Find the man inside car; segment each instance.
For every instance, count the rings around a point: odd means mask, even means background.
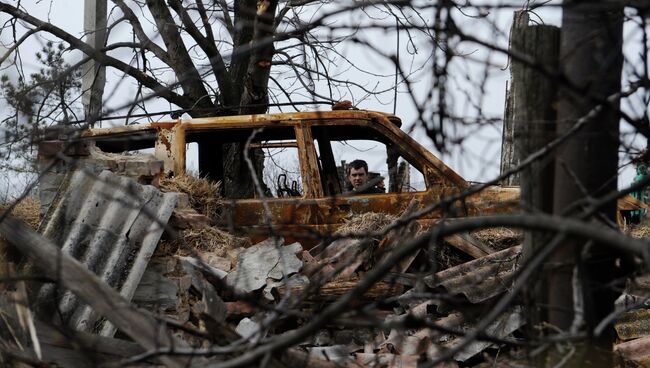
[[[377,187],[377,184],[383,181],[384,177],[378,176],[370,181],[367,162],[363,160],[357,159],[348,164],[348,169],[347,178],[350,184],[348,188],[350,194],[369,194],[384,193],[384,190]]]

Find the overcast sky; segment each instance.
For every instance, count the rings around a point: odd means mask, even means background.
[[[506,56],[471,43],[461,43],[456,50],[467,57],[457,59],[450,65],[448,85],[454,113],[460,116],[475,117],[479,109],[485,117],[502,119],[506,84],[509,77]],[[450,132],[452,138],[464,138],[461,145],[449,145],[450,151],[446,153],[436,151],[422,129],[413,129],[413,123],[416,119],[416,111],[404,87],[400,85],[395,113],[405,122],[403,128],[465,178],[474,181],[485,181],[498,175],[501,143],[501,124],[487,125],[480,128],[461,128]],[[400,53],[402,68],[413,73],[415,98],[421,100],[432,86],[431,67],[429,58],[431,45],[428,39],[416,36],[412,44],[408,44],[406,33],[402,32],[400,36]],[[34,16],[51,22],[72,34],[81,36],[83,32],[83,9],[81,1],[75,0],[39,1],[34,0],[21,2]],[[463,30],[483,40],[507,47],[509,30],[512,20],[512,9],[492,10],[486,17],[478,19],[455,12],[453,17]],[[382,75],[389,75],[394,72],[394,66],[374,53],[363,51],[351,44],[344,44],[338,51],[354,64]],[[106,72],[108,81],[105,96],[105,108],[114,108],[128,103],[136,88],[130,80],[120,80],[120,73],[110,69]],[[375,97],[367,97],[358,91],[354,91],[350,94],[341,97],[355,101],[359,108],[389,112],[393,112],[393,91]],[[395,32],[362,30],[356,36],[380,47],[385,54],[396,53],[397,39]],[[339,77],[357,81],[369,86],[379,83],[378,90],[392,82],[392,78],[373,78],[369,75],[361,73],[342,61],[334,73],[342,73]],[[531,17],[536,22],[560,26],[561,12],[557,6],[537,10]],[[634,66],[634,58],[638,58],[638,40],[641,33],[629,23],[626,27],[626,53]],[[26,71],[36,66],[32,55],[40,46],[35,38],[20,49]],[[130,28],[125,25],[112,31],[112,39],[131,39]],[[165,111],[175,108],[164,101],[149,102],[149,111]],[[637,99],[623,105],[626,110],[635,113],[647,108]],[[623,170],[619,183],[628,184],[633,176],[633,170]],[[345,15],[335,21],[343,24],[359,22],[358,14],[347,19]],[[476,87],[476,83],[487,76],[481,93]],[[72,52],[68,57],[73,61],[81,56]],[[414,57],[409,57],[415,46],[419,53]],[[126,49],[122,55],[125,60],[131,56]],[[623,126],[623,131],[630,131],[629,127]],[[553,1],[549,5],[557,5],[559,1]],[[377,164],[369,159],[371,166]],[[160,116],[162,120],[170,116]],[[630,141],[635,137],[626,137]]]

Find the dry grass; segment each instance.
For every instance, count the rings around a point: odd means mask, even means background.
[[[251,244],[250,239],[235,236],[229,233],[212,226],[208,226],[200,229],[187,229],[179,232],[183,241],[171,239],[161,239],[157,247],[155,255],[158,257],[176,255],[189,256],[195,256],[197,252],[211,253],[221,257],[227,257],[227,250],[241,247],[248,248]]]
[[[370,232],[376,232],[381,231],[397,219],[395,216],[389,214],[369,212],[355,216],[345,222],[336,232],[338,234],[354,234]]]
[[[646,222],[644,221],[643,223],[636,225],[628,225],[628,226],[625,232],[630,236],[634,238],[640,239],[641,238],[650,238],[650,222]]]
[[[204,252],[209,252],[221,257],[227,257],[227,250],[242,247],[249,247],[251,244],[249,239],[237,237],[229,233],[212,226],[199,229],[188,229],[183,231],[182,236],[186,244],[193,250]],[[192,252],[184,247],[179,247],[178,254],[187,255]]]
[[[187,175],[182,175],[167,179],[160,180],[160,189],[164,192],[177,192],[186,193],[189,198],[190,206],[198,212],[207,216],[213,219],[215,217],[220,206],[220,183],[211,181],[204,178],[199,178]]]
[[[39,223],[40,203],[36,198],[28,197],[18,203],[11,213],[13,216],[23,221],[33,229],[37,229]],[[8,268],[8,264],[10,257],[6,241],[0,236],[0,275],[4,275]],[[8,208],[10,204],[0,204],[0,213],[4,212],[4,210]]]
[[[36,199],[31,197],[27,197],[20,201],[13,210],[11,214],[15,217],[27,223],[31,227],[35,229],[39,226],[39,222],[40,202]],[[11,204],[0,204],[0,211],[4,211]]]
[[[519,230],[515,230],[503,227],[492,228],[484,229],[471,232],[471,235],[480,241],[489,245],[498,250],[505,249],[520,244],[522,240],[522,232]]]

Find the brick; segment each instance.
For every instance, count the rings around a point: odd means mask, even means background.
[[[45,158],[53,157],[60,153],[63,153],[68,156],[89,156],[90,154],[89,150],[90,144],[89,142],[78,142],[72,143],[59,140],[51,140],[47,141],[41,141],[38,146],[38,157]]]
[[[169,225],[177,229],[198,229],[206,227],[211,225],[211,220],[207,216],[200,214],[193,210],[174,210],[171,217],[169,221]]]

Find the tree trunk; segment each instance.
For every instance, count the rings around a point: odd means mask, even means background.
[[[574,126],[579,119],[585,116],[607,97],[620,92],[622,61],[622,44],[623,14],[622,7],[594,8],[589,2],[565,1],[563,14],[560,56],[562,73],[575,88],[564,87],[560,90],[561,96],[558,114],[558,134],[563,134]],[[584,241],[573,239],[562,244],[552,256],[550,261],[554,267],[548,274],[548,322],[564,330],[580,328],[579,322],[584,321],[588,327],[592,327],[612,309],[615,296],[604,284],[614,279],[618,270],[615,265],[616,254],[597,245],[586,250]],[[579,200],[588,197],[597,197],[617,189],[617,176],[619,136],[619,100],[605,107],[558,150],[555,167],[554,214],[574,213],[580,208],[571,207]],[[616,200],[600,209],[597,218],[615,225]],[[574,313],[574,305],[583,298],[584,313]],[[580,282],[574,282],[574,272],[578,272]]]
[[[235,2],[235,46],[230,71],[233,84],[233,96],[225,100],[234,101],[239,107],[238,111],[227,111],[233,114],[257,114],[266,113],[268,109],[268,83],[271,67],[271,61],[275,52],[273,40],[274,28],[273,23],[278,1],[265,1],[258,7],[256,1],[243,0]],[[268,188],[262,182],[264,163],[264,155],[261,149],[256,149],[245,152],[243,143],[233,143],[217,147],[206,144],[199,148],[201,158],[199,164],[200,170],[214,166],[207,160],[218,155],[223,156],[223,168],[224,194],[229,199],[250,198],[255,195],[251,171],[245,161],[245,154],[249,157],[253,163],[255,173],[262,184],[261,192],[268,192]]]
[[[560,39],[560,31],[558,27],[542,25],[529,26],[528,12],[516,10],[511,31],[510,50],[513,54],[526,56],[533,64],[526,64],[514,58],[511,64],[511,81],[508,93],[509,109],[506,114],[508,123],[508,136],[513,138],[506,151],[515,153],[501,162],[514,166],[524,160],[531,154],[547,145],[555,137],[557,96],[557,80],[539,71],[539,65],[548,70],[556,70],[558,66]],[[523,211],[553,213],[553,189],[554,175],[553,156],[548,156],[532,164],[521,171],[518,178],[521,186],[521,204]],[[539,306],[545,304],[543,276],[531,280],[531,287],[527,289],[525,296],[527,308],[528,325],[528,334],[532,337],[538,333],[536,326],[545,319]],[[544,233],[529,231],[525,231],[523,252],[524,259],[529,259],[547,244],[548,237]],[[504,138],[507,131],[504,127]],[[508,142],[504,139],[504,147]]]

